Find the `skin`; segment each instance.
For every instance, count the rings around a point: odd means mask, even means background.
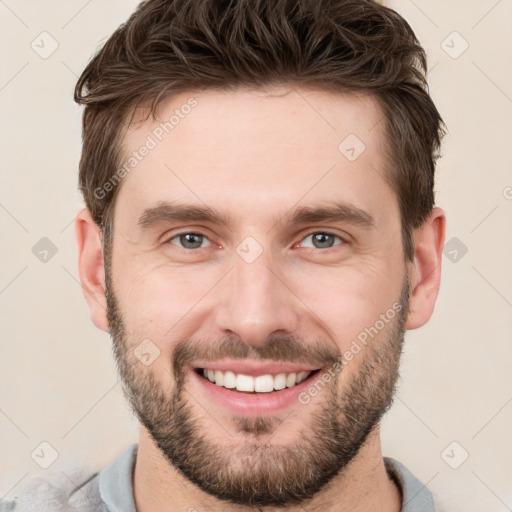
[[[161,390],[177,389],[171,361],[175,348],[185,340],[219,340],[227,335],[257,349],[274,333],[289,333],[312,348],[317,341],[332,352],[345,353],[359,333],[373,324],[398,300],[405,279],[410,283],[409,309],[404,329],[415,329],[425,324],[432,315],[440,284],[441,253],[445,235],[445,214],[437,206],[422,226],[414,231],[415,258],[410,262],[404,262],[397,197],[386,181],[385,138],[381,109],[376,100],[368,95],[273,87],[266,90],[241,89],[235,92],[191,91],[174,96],[160,106],[159,119],[166,119],[192,96],[199,104],[124,178],[115,203],[111,282],[126,329],[126,341],[132,348],[149,337],[161,353],[149,367],[140,364],[139,375],[149,372]],[[377,423],[352,461],[307,503],[307,511],[379,510],[393,512],[401,510],[401,493],[388,477],[382,460],[379,427]],[[176,470],[162,454],[145,427],[141,426],[134,480],[135,499],[138,512],[163,512],[171,502],[176,510],[238,511],[255,509],[233,505],[205,493]],[[95,326],[109,332],[101,231],[86,209],[76,219],[75,232],[78,246],[80,278]],[[189,407],[205,426],[203,433],[208,441],[231,454],[255,438],[237,428],[232,415],[207,399],[192,382],[185,380],[184,387],[196,400],[189,399]],[[229,227],[209,222],[163,222],[144,230],[136,223],[142,212],[165,200],[205,206],[233,218]],[[371,229],[344,221],[314,222],[298,225],[276,223],[296,206],[322,206],[331,201],[344,201],[368,212],[375,221]],[[299,446],[301,425],[311,425],[311,417],[329,402],[329,392],[323,392],[308,404],[293,404],[278,420],[264,440],[276,447]],[[364,350],[345,366],[329,390],[341,394],[352,383],[371,351]],[[141,146],[157,124],[150,119],[131,128],[123,144],[127,155]],[[348,134],[356,134],[367,148],[355,161],[349,161],[337,148]],[[249,235],[264,249],[250,265],[236,253],[236,248]],[[207,236],[202,249],[180,248],[177,233],[199,232]],[[334,245],[328,249],[314,247],[310,233],[335,234]],[[392,333],[392,321],[371,341],[376,346]],[[300,505],[286,510],[304,510]]]

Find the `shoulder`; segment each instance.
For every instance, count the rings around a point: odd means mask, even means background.
[[[33,477],[23,485],[13,499],[8,501],[0,501],[0,512],[108,512],[99,494],[99,473],[93,473],[88,475],[80,474],[68,475],[62,471],[61,474],[53,474],[48,477]]]
[[[397,485],[400,488],[402,496],[402,507],[401,512],[435,512],[435,507],[433,497],[428,487],[417,478],[400,462],[390,457],[384,457],[385,466],[389,476]]]

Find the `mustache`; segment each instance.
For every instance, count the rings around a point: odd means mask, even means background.
[[[195,340],[187,340],[177,345],[173,352],[172,363],[174,373],[177,377],[183,374],[185,366],[190,366],[194,360],[202,360],[212,362],[224,359],[248,359],[309,364],[321,367],[330,366],[341,360],[341,352],[336,348],[324,342],[317,341],[308,343],[294,336],[271,337],[260,345],[249,345],[238,338],[227,337],[217,341]]]

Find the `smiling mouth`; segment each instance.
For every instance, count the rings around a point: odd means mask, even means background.
[[[316,375],[320,370],[281,373],[275,374],[266,374],[255,376],[246,375],[241,373],[235,373],[231,371],[223,371],[204,368],[196,368],[195,371],[198,375],[216,385],[232,391],[255,394],[262,393],[270,393],[293,387],[300,384]]]

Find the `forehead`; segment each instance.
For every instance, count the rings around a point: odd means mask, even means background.
[[[266,212],[285,210],[301,201],[336,200],[343,199],[362,208],[383,199],[394,200],[394,196],[385,179],[385,137],[382,111],[375,97],[360,93],[340,93],[284,87],[274,87],[265,89],[241,89],[234,91],[193,91],[181,93],[165,100],[158,108],[156,121],[150,119],[131,126],[123,142],[123,165],[126,171],[117,202],[129,208],[133,215],[160,202],[171,200],[207,205],[229,216],[234,210],[240,219],[246,214],[255,220]]]
[[[144,138],[150,133],[158,144],[169,138],[177,144],[182,141],[213,146],[226,146],[234,151],[233,143],[242,143],[246,148],[263,144],[266,149],[276,149],[287,145],[300,146],[306,151],[311,146],[337,149],[340,139],[349,130],[364,142],[372,142],[374,129],[378,137],[383,127],[383,112],[376,97],[362,91],[332,92],[315,89],[304,89],[282,86],[270,86],[264,89],[240,88],[233,90],[208,90],[184,92],[173,95],[160,103],[156,115],[158,120],[133,123],[123,141],[123,148],[128,151],[144,142]],[[301,143],[308,140],[308,144],[304,148]]]

